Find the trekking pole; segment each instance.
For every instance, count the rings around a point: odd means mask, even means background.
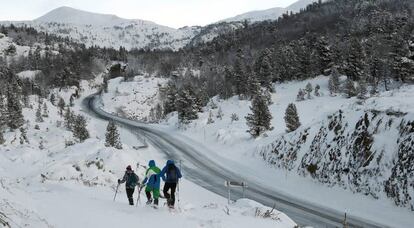
[[[140,198],[141,193],[143,188],[144,188],[145,185],[139,185],[138,188],[138,196],[136,205],[137,207],[139,203],[140,204],[141,203]]]
[[[117,195],[118,189],[120,185],[119,183],[118,183],[114,197],[113,201],[115,201]]]
[[[177,188],[177,198],[178,208],[180,208],[180,179],[182,178],[178,179]],[[182,160],[179,161],[180,171],[182,175]]]
[[[140,199],[141,187],[142,186],[138,185],[138,195],[136,205],[137,207],[138,205],[140,201]]]

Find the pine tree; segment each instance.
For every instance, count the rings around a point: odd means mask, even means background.
[[[357,95],[357,93],[354,83],[351,78],[348,77],[346,81],[345,80],[344,91],[346,97],[349,98],[353,97]]]
[[[27,132],[25,128],[21,127],[20,130],[20,144],[29,143],[29,141],[27,137]]]
[[[292,132],[299,128],[301,125],[298,114],[297,109],[295,104],[291,103],[292,104],[289,104],[286,110],[284,119],[285,119],[287,130],[287,132]]]
[[[255,73],[253,72],[249,72],[248,74],[248,78],[247,85],[248,83],[247,90],[247,98],[250,99],[251,99],[256,96],[260,94],[261,86],[260,88],[260,83]]]
[[[226,67],[224,70],[224,77],[223,88],[221,92],[220,90],[220,97],[224,99],[227,99],[235,95],[234,81],[234,77],[233,73],[230,69]]]
[[[252,112],[252,113],[245,117],[249,128],[249,132],[253,137],[257,137],[259,136],[266,131],[271,129],[271,124],[270,122],[272,118],[271,114],[268,108],[267,103],[263,96],[260,95],[253,98],[251,107],[250,108]]]
[[[50,96],[50,101],[52,105],[55,105],[56,98],[54,94],[52,93]]]
[[[307,40],[311,38],[305,38],[307,39],[302,39],[297,42],[295,46],[295,59],[291,61],[296,61],[297,66],[292,67],[297,68],[295,77],[298,79],[305,79],[314,74],[314,71],[312,67],[312,62],[314,58],[313,53],[313,52],[310,47],[310,42]]]
[[[43,138],[41,136],[40,140],[38,149],[39,148],[40,150],[44,150],[45,149],[44,142]]]
[[[221,120],[222,120],[222,119],[224,116],[224,114],[221,108],[222,107],[219,107],[217,113],[216,117]]]
[[[82,142],[89,138],[89,133],[86,127],[87,127],[87,123],[85,117],[82,116],[82,115],[78,115],[74,117],[73,134],[74,138],[78,139],[80,143],[81,142]]]
[[[213,114],[211,110],[210,109],[209,115],[207,120],[207,124],[211,124],[214,123]]]
[[[75,115],[74,114],[70,109],[68,106],[65,112],[64,118],[64,122],[66,129],[72,131],[73,129],[75,119]]]
[[[208,104],[209,98],[208,94],[207,93],[207,87],[204,82],[202,88],[197,91],[194,95],[195,96],[197,105],[199,109],[198,111],[201,112],[203,112],[203,107],[204,107]]]
[[[328,85],[330,94],[333,95],[339,92],[340,88],[339,73],[337,69],[333,67],[331,75],[329,79]]]
[[[364,80],[360,80],[358,83],[357,90],[356,88],[357,94],[357,98],[361,100],[365,100],[366,99],[366,95],[368,91],[367,90],[367,86]]]
[[[7,108],[9,117],[8,120],[8,126],[12,129],[17,129],[24,125],[24,118],[22,112],[22,108],[20,102],[20,98],[19,91],[14,88],[11,88],[15,86],[9,86],[7,92]]]
[[[49,114],[47,103],[46,105],[46,101],[43,105],[43,110],[42,117],[46,118],[49,117],[48,112]]]
[[[197,103],[196,105],[195,99],[188,90],[189,89],[183,89],[178,92],[178,93],[175,100],[176,108],[178,112],[178,119],[180,124],[187,124],[191,122],[191,120],[194,120],[198,118],[197,112],[198,110]]]
[[[272,91],[272,87],[273,69],[271,64],[272,62],[271,56],[271,52],[270,50],[266,48],[259,57],[255,64],[255,72],[259,80],[261,86],[266,88]]]
[[[158,103],[155,108],[155,119],[158,121],[162,119],[163,117],[164,112],[162,106]]]
[[[308,83],[305,88],[305,90],[307,94],[307,98],[309,99],[313,98],[311,96],[312,90],[313,92],[313,87],[311,83]]]
[[[116,124],[112,121],[108,123],[105,136],[105,146],[108,147],[113,147],[117,149],[122,149],[122,144],[120,140],[120,135],[117,128]]]
[[[406,39],[400,36],[396,36],[398,37],[393,40],[392,51],[390,54],[392,58],[392,69],[394,73],[394,77],[399,80],[403,82],[412,82],[414,78],[414,54],[410,47],[412,48],[412,43]]]
[[[166,95],[164,103],[163,102],[164,115],[166,115],[177,110],[176,107],[176,99],[177,89],[174,83],[170,81],[167,85],[166,90]]]
[[[239,116],[235,113],[232,113],[230,117],[232,123],[239,120]]]
[[[74,105],[74,95],[73,93],[70,97],[70,102],[69,100],[70,104],[69,102],[70,107],[73,107]]]
[[[8,111],[6,105],[5,97],[0,93],[0,114],[1,112],[0,119],[0,129],[2,129],[8,122]]]
[[[317,98],[318,97],[321,96],[320,92],[319,92],[321,87],[320,86],[318,83],[315,87],[314,94]]]
[[[0,126],[0,145],[3,145],[5,142],[3,131],[3,130]]]
[[[66,105],[64,100],[63,98],[59,98],[58,106],[59,110],[59,114],[62,116],[63,115],[63,111],[64,111]]]
[[[305,96],[306,94],[304,90],[303,89],[299,89],[297,96],[296,101],[303,101],[305,100]]]
[[[378,90],[378,85],[383,76],[382,77],[383,69],[382,71],[383,65],[384,63],[376,56],[373,57],[372,62],[370,65],[370,74],[369,81],[372,86],[373,88],[374,86],[374,91],[372,91],[374,95],[375,94],[378,93],[377,88]]]
[[[267,88],[261,88],[260,93],[266,101],[267,103],[267,105],[269,105],[273,104],[272,98],[272,94],[270,92]]]
[[[246,96],[247,90],[247,76],[245,71],[245,67],[243,51],[240,48],[237,52],[235,61],[233,69],[233,73],[235,86],[235,93],[243,98]]]
[[[327,40],[325,37],[320,37],[317,43],[316,49],[317,53],[318,61],[318,67],[320,71],[320,73],[327,76],[331,73],[331,68],[333,63],[332,56],[333,55]]]
[[[349,53],[347,60],[347,66],[345,69],[347,76],[351,78],[353,81],[357,81],[361,79],[364,73],[365,65],[365,56],[364,54],[362,44],[361,46],[360,41],[355,38],[351,40],[351,43]]]
[[[42,112],[41,104],[39,100],[37,111],[36,109],[36,117],[35,121],[39,123],[39,122],[43,122],[44,121],[42,115],[41,110]]]

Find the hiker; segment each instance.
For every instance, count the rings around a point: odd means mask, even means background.
[[[126,192],[128,200],[130,205],[134,205],[133,194],[136,186],[139,182],[139,177],[135,174],[130,165],[128,165],[126,169],[125,173],[122,179],[118,179],[118,184],[127,183],[125,184],[126,188]]]
[[[147,198],[147,205],[152,204],[151,191],[154,199],[154,205],[158,206],[159,199],[160,193],[160,179],[159,175],[161,171],[156,165],[154,160],[150,160],[152,161],[149,161],[149,167],[146,172],[145,177],[144,181],[143,179],[142,185],[146,184],[146,187],[145,191]]]
[[[177,184],[179,180],[182,176],[180,169],[175,165],[173,160],[168,160],[165,167],[161,171],[160,175],[164,182],[165,182],[163,190],[164,195],[167,199],[167,203],[170,208],[174,208],[175,200],[175,193],[177,186]],[[171,190],[171,194],[168,193],[169,190]]]

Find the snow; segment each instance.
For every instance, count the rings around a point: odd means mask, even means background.
[[[26,46],[21,46],[14,43],[12,39],[4,35],[5,34],[0,33],[0,56],[3,56],[7,54],[6,51],[10,45],[14,45],[16,48],[16,53],[11,55],[12,56],[8,55],[7,57],[16,59],[20,56],[23,56],[21,55],[27,56],[30,50],[30,47]]]
[[[261,137],[254,139],[246,132],[247,128],[244,117],[250,112],[250,102],[241,100],[235,97],[225,100],[214,99],[214,103],[223,110],[224,115],[222,119],[215,118],[219,109],[206,108],[205,113],[199,113],[199,119],[194,121],[184,129],[177,129],[177,116],[174,112],[159,127],[177,137],[188,138],[188,142],[193,142],[195,148],[209,148],[205,155],[220,164],[240,172],[249,179],[258,181],[268,187],[291,197],[306,201],[323,208],[330,208],[394,227],[410,227],[414,222],[414,218],[408,208],[397,207],[383,192],[378,195],[379,200],[360,194],[355,194],[340,187],[323,185],[308,177],[301,176],[296,173],[274,168],[265,162],[258,154],[261,148],[272,143],[275,139],[285,135],[284,111],[289,103],[296,103],[302,126],[298,131],[313,126],[318,126],[329,116],[341,109],[350,117],[348,121],[352,126],[364,111],[372,110],[383,111],[391,110],[409,113],[409,119],[413,116],[414,107],[413,102],[414,86],[406,85],[392,91],[382,91],[379,95],[371,97],[361,104],[356,98],[347,99],[340,95],[334,96],[329,95],[327,77],[321,76],[310,80],[290,82],[275,85],[276,93],[272,94],[273,104],[269,107],[273,117],[272,122],[273,130],[267,133],[268,137]],[[312,95],[312,99],[297,102],[296,97],[298,90],[305,87],[307,83],[311,83],[314,88],[317,83],[321,86],[321,97]],[[391,131],[386,134],[380,132],[375,138],[385,151],[393,151],[392,144],[387,143],[390,139],[394,140],[399,132]],[[103,102],[107,111],[116,112],[107,105],[114,107],[121,104],[110,103],[119,98],[104,97]],[[119,84],[114,80],[110,82],[112,88],[116,87],[123,91],[128,90],[127,86]],[[207,124],[208,116],[211,109],[215,123]],[[395,155],[386,152],[384,159],[391,162]],[[240,120],[231,122],[230,117],[233,113],[237,114]],[[156,94],[155,87],[149,86],[154,92],[145,91],[145,94]],[[137,113],[144,113],[140,109]],[[313,132],[318,128],[311,128]]]
[[[29,71],[23,71],[19,73],[17,73],[17,76],[22,79],[33,79],[40,73],[42,72],[39,70],[32,71],[28,70]]]
[[[306,6],[314,2],[318,2],[315,0],[300,0],[285,8],[279,7],[263,10],[252,11],[238,15],[234,17],[228,18],[221,21],[224,22],[244,21],[246,20],[252,22],[257,22],[269,20],[274,21],[272,20],[277,20],[283,14],[287,12],[291,12],[295,13],[300,11],[301,9],[306,8]]]
[[[131,119],[139,120],[143,120],[149,116],[150,110],[153,107],[158,103],[159,97],[158,88],[164,85],[167,81],[166,79],[142,76],[135,76],[132,82],[127,82],[123,81],[123,78],[119,78],[113,79],[108,82],[108,93],[104,93],[102,97],[105,102],[104,110],[110,113],[115,113]]]
[[[275,211],[273,218],[263,218],[256,216],[256,211],[264,212],[271,209],[246,199],[242,199],[231,205],[227,205],[227,200],[184,179],[180,184],[180,200],[178,209],[172,212],[163,206],[163,199],[158,210],[145,206],[145,196],[142,192],[141,199],[142,203],[135,207],[128,206],[124,188],[120,187],[115,203],[113,200],[117,179],[122,177],[126,165],[145,164],[151,159],[155,159],[160,167],[166,162],[153,147],[143,147],[136,135],[125,129],[120,129],[121,139],[123,143],[123,149],[106,148],[104,144],[105,130],[107,122],[93,118],[83,111],[82,98],[76,102],[72,110],[87,116],[91,138],[82,143],[67,147],[64,141],[73,140],[72,133],[62,127],[63,118],[58,114],[58,108],[44,99],[49,109],[49,116],[41,123],[35,123],[35,110],[28,108],[24,108],[29,144],[19,145],[19,131],[5,133],[6,144],[0,146],[0,209],[0,221],[4,220],[14,227],[119,227],[140,225],[162,227],[251,227],[255,225],[263,227],[292,227],[296,224],[283,213]],[[82,81],[82,96],[88,95],[96,91],[93,87],[102,79],[98,78],[88,83]],[[70,95],[74,92],[74,87],[60,90],[51,91],[68,103]],[[37,107],[38,98],[30,95],[30,105]],[[145,170],[142,166],[137,166],[136,173],[142,178]],[[139,77],[133,83],[139,86]],[[39,125],[40,130],[35,130],[34,125]],[[42,141],[44,149],[39,148]],[[137,199],[136,191],[133,198]],[[122,83],[116,80],[113,82]]]
[[[34,20],[36,21],[43,22],[52,22],[72,24],[76,24],[98,26],[105,26],[115,25],[128,22],[128,20],[120,18],[114,15],[104,14],[92,13],[85,11],[76,9],[69,7],[64,6],[53,10],[45,15],[44,15]]]

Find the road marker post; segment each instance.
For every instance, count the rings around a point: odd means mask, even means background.
[[[245,189],[249,187],[248,186],[247,183],[243,182],[231,181],[225,181],[224,185],[228,188],[228,203],[230,206],[231,202],[231,188],[242,188],[242,195],[244,199],[245,197]]]

